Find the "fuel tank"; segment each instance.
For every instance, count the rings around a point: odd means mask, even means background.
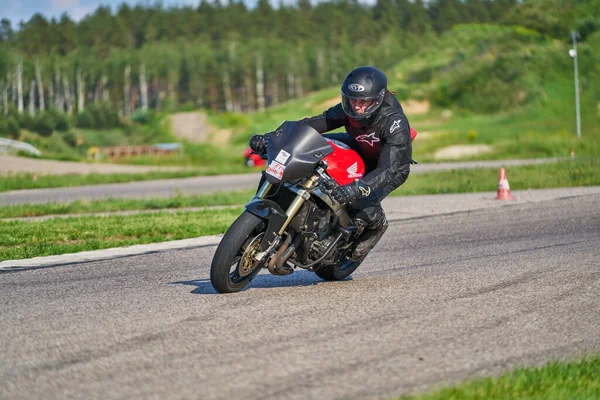
[[[335,151],[323,159],[327,161],[328,166],[326,171],[338,184],[343,185],[353,182],[355,179],[359,179],[363,177],[365,173],[365,166],[363,161],[359,155],[347,145],[339,141],[326,138]]]

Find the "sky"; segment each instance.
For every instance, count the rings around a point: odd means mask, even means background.
[[[48,0],[0,0],[0,19],[7,18],[12,22],[13,27],[17,27],[19,21],[27,21],[36,13],[40,13],[49,19],[52,17],[59,17],[62,13],[67,12],[74,19],[78,21],[82,19],[85,15],[92,12],[100,5],[109,5],[114,12],[121,3],[125,2],[131,5],[140,4],[155,4],[156,0]],[[200,0],[160,0],[164,7],[174,6],[189,5],[195,6],[199,4]],[[251,8],[256,4],[256,0],[244,0],[247,6]]]

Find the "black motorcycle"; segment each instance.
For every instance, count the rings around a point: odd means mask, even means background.
[[[252,201],[245,206],[246,210],[241,214],[224,235],[213,258],[210,277],[213,287],[220,293],[238,292],[247,286],[262,268],[267,268],[272,275],[289,275],[298,267],[313,272],[325,280],[341,280],[352,274],[364,259],[352,260],[347,257],[353,243],[361,233],[348,214],[346,208],[334,200],[331,193],[337,186],[351,182],[364,174],[364,165],[357,153],[344,144],[324,137],[304,122],[284,122],[271,136],[267,146],[267,153],[260,156],[268,160],[268,167],[263,173],[262,183]]]

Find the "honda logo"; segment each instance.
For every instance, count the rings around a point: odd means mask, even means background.
[[[353,164],[348,168],[347,169],[348,174],[348,178],[357,178],[362,176],[362,174],[357,173],[358,171],[358,163],[356,162]]]

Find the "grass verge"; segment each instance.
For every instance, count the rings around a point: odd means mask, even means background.
[[[575,159],[557,163],[551,163],[540,165],[531,165],[506,168],[507,176],[511,189],[519,190],[564,187],[587,186],[600,185],[600,158],[588,158],[584,159]],[[391,195],[419,195],[492,191],[497,189],[499,169],[484,168],[482,169],[466,169],[418,174],[411,175],[405,184]]]
[[[474,380],[455,387],[445,388],[430,394],[400,397],[399,400],[437,400],[468,399],[472,400],[509,399],[558,399],[580,400],[600,398],[600,357],[596,356],[577,361],[567,362],[553,362],[538,368],[524,368],[516,369],[496,378],[489,378]]]
[[[97,173],[84,175],[78,174],[56,175],[22,174],[13,174],[0,177],[0,192],[15,190],[67,187],[72,187],[86,185],[121,183],[150,180],[183,178],[199,176],[213,175],[217,175],[225,173],[255,173],[258,171],[241,166],[235,166],[229,169],[216,167],[188,169],[179,171],[155,171],[140,173],[96,174]]]
[[[151,210],[172,209],[215,206],[220,205],[243,205],[252,198],[254,190],[245,190],[247,191],[221,192],[203,195],[185,196],[180,195],[168,198],[140,199],[115,199],[91,200],[81,200],[64,203],[30,204],[0,207],[0,218],[36,217],[50,215],[81,214],[85,213],[112,212],[136,210]]]
[[[160,242],[223,233],[242,211],[242,207],[231,209],[224,209],[216,213],[210,210],[191,212],[168,213],[164,212],[153,214],[146,213],[124,216],[92,217],[75,217],[34,222],[22,222],[18,221],[0,222],[0,261],[70,253],[140,244]]]

